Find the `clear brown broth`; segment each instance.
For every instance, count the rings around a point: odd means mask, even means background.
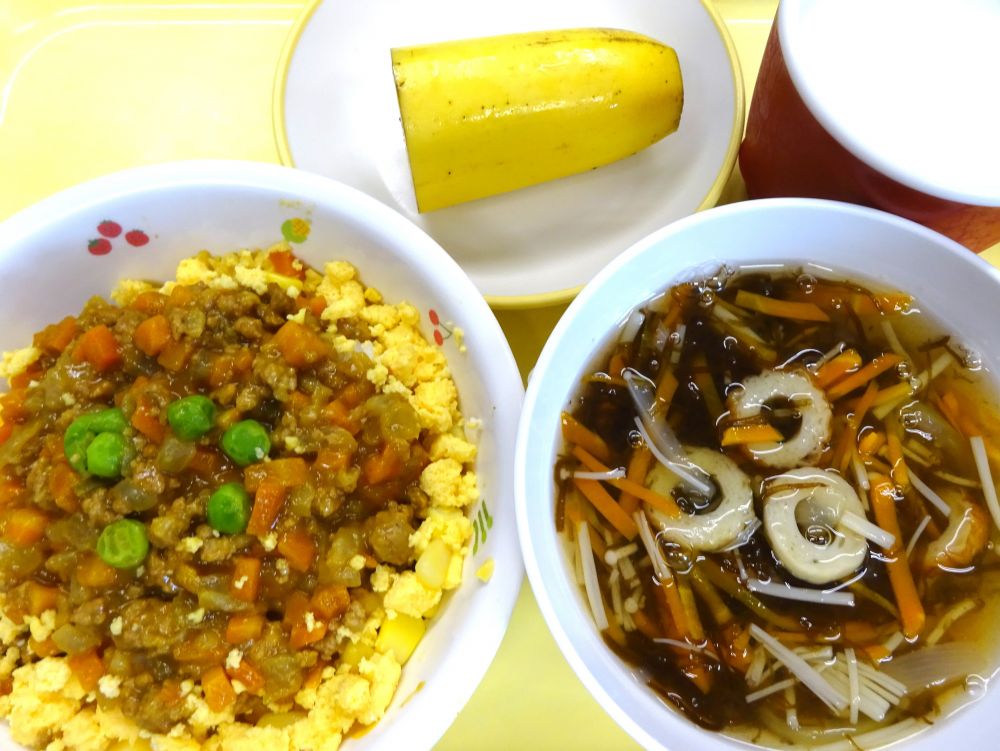
[[[910,357],[904,365],[888,369],[874,380],[883,390],[926,370],[943,352],[955,352],[955,363],[907,403],[929,411],[944,393],[961,394],[965,404],[989,405],[987,415],[995,415],[993,394],[972,358],[913,304],[896,311],[896,292],[876,292],[849,282],[818,281],[800,272],[778,274],[736,273],[721,283],[679,285],[643,306],[644,320],[633,340],[612,343],[586,375],[567,412],[604,440],[609,450],[607,467],[628,467],[640,440],[634,422],[636,412],[621,376],[624,365],[658,383],[667,368],[678,381],[666,418],[682,444],[722,450],[751,478],[757,516],[761,517],[761,487],[766,477],[779,471],[760,466],[740,447],[721,449],[720,436],[727,423],[727,412],[714,422],[703,390],[709,380],[725,407],[727,396],[748,377],[779,365],[786,369],[808,366],[836,347],[856,350],[864,364],[892,350],[881,321],[887,318]],[[738,599],[719,592],[733,614],[733,623],[716,624],[703,597],[694,597],[709,646],[721,659],[700,658],[654,640],[673,636],[669,613],[641,546],[633,560],[639,564],[638,615],[656,628],[623,628],[612,611],[610,568],[597,558],[598,579],[611,626],[602,634],[608,646],[668,703],[696,724],[770,745],[808,741],[812,731],[848,735],[878,726],[864,718],[855,728],[835,716],[808,690],[795,688],[795,706],[802,731],[774,732],[773,716],[785,721],[785,692],[748,704],[745,658],[727,656],[732,635],[761,620]],[[955,638],[984,642],[983,626],[997,611],[1000,563],[994,549],[996,530],[990,521],[990,541],[970,564],[953,571],[919,565],[922,554],[947,524],[910,485],[897,481],[895,507],[904,545],[929,513],[931,520],[910,556],[912,575],[927,617],[921,635],[882,658],[880,665],[918,648],[941,617],[958,603],[972,597],[977,607],[946,632],[943,643]],[[878,646],[901,628],[884,603],[896,603],[887,572],[886,553],[871,542],[858,579],[868,596],[856,596],[855,608],[814,605],[759,595],[767,608],[796,626],[793,644],[853,647],[859,655],[879,656]],[[890,431],[896,419],[903,445],[931,456],[929,467],[910,462],[934,488],[959,492],[936,476],[938,468],[961,478],[978,479],[971,451],[948,432],[949,441],[927,435],[924,424],[913,424],[896,409],[883,421],[868,411],[853,440],[871,431]],[[575,534],[567,519],[567,500],[575,497],[591,526],[597,525],[614,548],[627,543],[576,491],[569,473],[586,468],[567,450],[555,467],[558,492],[556,523],[570,541]],[[831,317],[829,322],[806,322],[745,311],[732,305],[740,289],[774,299],[814,302]],[[760,531],[737,551],[749,575],[810,588],[785,569]],[[736,554],[682,551],[659,542],[681,582],[709,563],[727,577],[737,577]],[[884,726],[905,717],[933,717],[946,686],[905,697],[882,721]],[[733,307],[766,346],[753,347],[713,314],[718,306]],[[788,409],[770,421],[787,440],[800,428],[794,409]],[[845,422],[851,411],[845,406],[865,393],[863,387],[834,402],[834,426]],[[837,453],[837,429],[813,466],[827,467]],[[677,331],[677,323],[684,326],[683,345],[671,363],[673,339],[663,334]],[[987,633],[983,674],[990,672],[995,637]],[[982,492],[964,489],[964,498],[985,508]],[[604,482],[613,499],[621,500],[621,491]],[[696,510],[679,497],[678,504],[687,514]],[[869,473],[879,469],[875,455]],[[981,413],[974,420],[989,427]]]

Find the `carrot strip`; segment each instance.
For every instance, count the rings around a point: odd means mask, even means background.
[[[561,419],[562,434],[565,441],[582,447],[601,461],[608,461],[611,456],[611,451],[604,439],[582,424],[567,412],[562,412]]]
[[[639,533],[635,522],[597,481],[591,480],[582,480],[574,478],[573,482],[599,513],[620,533],[630,541]]]
[[[626,479],[642,486],[652,461],[652,454],[648,447],[643,446],[634,450],[628,464]],[[623,489],[618,502],[630,516],[639,508],[640,500],[636,495]]]
[[[900,614],[901,625],[905,636],[909,639],[918,637],[925,623],[925,612],[918,595],[903,543],[904,539],[900,529],[895,506],[893,483],[886,478],[873,475],[870,493],[870,500],[878,525],[887,532],[895,536],[895,543],[886,553],[888,574]]]
[[[669,406],[678,387],[679,383],[673,372],[669,368],[664,367],[659,377],[659,381],[657,385],[656,396],[665,415],[668,410]]]
[[[845,376],[861,367],[862,361],[860,355],[853,349],[849,349],[842,352],[821,366],[815,375],[814,380],[819,387],[824,389]]]
[[[699,353],[693,362],[693,380],[698,389],[709,415],[710,419],[715,423],[725,410],[713,380],[704,355]]]
[[[626,478],[606,480],[606,482],[635,498],[644,501],[654,508],[674,518],[678,518],[682,514],[673,497],[663,495],[648,488],[636,481]],[[610,469],[595,458],[577,445],[572,452],[588,470],[598,472],[606,472]],[[620,499],[617,504],[630,516],[637,508],[626,508]],[[644,470],[642,476],[646,475]],[[644,450],[648,453],[648,448]],[[651,459],[651,455],[647,465]]]
[[[735,305],[769,316],[798,320],[828,322],[831,318],[817,305],[810,302],[794,302],[772,298],[744,290],[739,290],[734,300]]]
[[[691,634],[687,623],[685,610],[675,581],[673,577],[672,578],[661,582],[660,589],[662,591],[666,605],[674,626],[680,638],[685,638]]]
[[[907,468],[902,450],[902,446],[900,438],[896,431],[890,429],[887,433],[887,446],[889,462],[891,466],[890,476],[894,482],[904,489],[909,486],[909,477]]]
[[[875,455],[882,447],[886,441],[885,434],[880,431],[874,430],[865,433],[858,442],[858,450],[861,455]]]
[[[779,442],[783,440],[782,434],[775,428],[768,423],[754,424],[734,425],[724,429],[721,446],[743,445],[751,443],[772,442]]]
[[[875,381],[871,381],[863,394],[858,400],[854,408],[853,414],[849,419],[849,424],[854,432],[860,428],[867,413],[872,406],[875,398],[878,392],[878,388]]]
[[[875,395],[872,406],[877,407],[909,396],[913,389],[908,381],[904,381],[880,390]]]
[[[661,632],[647,615],[641,609],[631,615],[639,631],[644,634],[647,638],[652,639],[658,638],[662,636]]]
[[[828,391],[828,396],[831,400],[835,400],[860,387],[901,362],[902,358],[894,353],[885,353],[877,357],[857,371],[849,375],[831,387]]]

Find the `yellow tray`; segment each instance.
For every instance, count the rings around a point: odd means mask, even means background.
[[[76,0],[2,0],[0,12],[0,220],[55,191],[91,177],[140,164],[187,158],[234,158],[279,162],[273,129],[272,91],[277,62],[290,29],[309,3],[304,0],[163,0],[125,3]],[[507,749],[634,749],[638,746],[607,717],[576,680],[547,630],[528,586],[524,585],[505,639],[483,683],[438,746],[439,751]],[[714,0],[739,50],[749,100],[777,0]],[[564,306],[497,312],[524,375],[528,373]],[[723,191],[724,203],[746,196],[737,173]],[[1000,244],[983,255],[994,264],[1000,261]]]

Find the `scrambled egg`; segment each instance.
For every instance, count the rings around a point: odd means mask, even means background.
[[[323,296],[326,305],[321,318],[327,325],[326,338],[340,351],[361,350],[374,361],[366,376],[384,393],[402,393],[416,410],[421,425],[431,433],[430,462],[420,477],[420,487],[431,500],[426,517],[409,541],[418,559],[435,540],[446,545],[445,571],[435,572],[441,586],[431,586],[413,571],[379,564],[371,576],[371,588],[383,603],[356,632],[342,625],[336,632],[344,644],[341,662],[326,668],[317,684],[301,688],[292,705],[271,707],[289,720],[258,727],[235,721],[231,710],[215,714],[205,702],[200,685],[187,681],[183,688],[190,715],[189,722],[159,736],[143,730],[118,711],[105,711],[96,705],[96,692],[85,692],[63,657],[49,657],[19,666],[29,636],[44,641],[55,626],[52,610],[18,625],[0,611],[0,677],[13,681],[10,693],[0,697],[0,716],[9,719],[12,738],[19,743],[48,751],[120,751],[127,748],[148,751],[334,751],[353,726],[377,723],[387,709],[400,679],[401,665],[392,652],[380,653],[375,645],[382,625],[403,615],[422,620],[435,614],[444,591],[459,586],[473,528],[465,512],[478,497],[475,445],[466,439],[456,389],[443,353],[420,334],[418,310],[406,303],[387,305],[377,290],[363,286],[351,264],[339,261],[326,264],[322,274],[309,269],[304,280],[285,277],[264,267],[269,252],[291,248],[283,243],[266,251],[242,251],[218,258],[204,252],[180,263],[175,280],[159,288],[166,294],[175,286],[202,283],[222,289],[248,288],[260,294],[273,282],[294,298],[303,293]],[[8,378],[28,368],[39,355],[32,347],[3,355],[0,374]],[[366,322],[373,340],[357,343],[338,332],[338,322],[352,317]],[[111,297],[122,306],[155,286],[146,282],[125,280]],[[107,698],[118,696],[120,679],[105,674],[96,689]],[[187,537],[178,546],[195,553],[203,543],[199,538]],[[261,539],[266,550],[275,549],[274,534]],[[350,491],[358,475],[345,475],[343,487]],[[233,649],[226,663],[237,664],[242,655]],[[120,617],[110,624],[111,633],[121,632]],[[235,681],[236,691],[246,690]]]

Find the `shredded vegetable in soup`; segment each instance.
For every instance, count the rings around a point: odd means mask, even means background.
[[[997,550],[1000,511],[992,472],[1000,468],[1000,434],[995,432],[995,406],[978,358],[938,329],[910,296],[791,273],[725,272],[703,282],[679,284],[632,313],[561,419],[565,449],[557,464],[557,524],[567,541],[586,602],[606,642],[651,688],[696,724],[767,745],[871,748],[924,728],[950,702],[980,690],[996,664],[989,624],[1000,612],[1000,560]]]

